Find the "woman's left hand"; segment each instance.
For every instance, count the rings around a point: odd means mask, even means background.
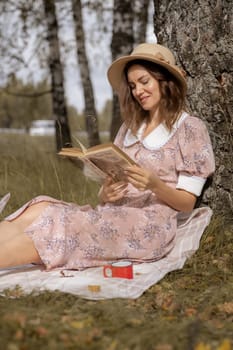
[[[155,174],[148,170],[142,168],[136,165],[132,165],[134,166],[127,167],[125,170],[125,174],[128,182],[130,183],[139,190],[142,191],[149,190],[153,190],[158,185],[159,179]]]

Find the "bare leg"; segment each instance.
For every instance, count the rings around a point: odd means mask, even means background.
[[[13,266],[24,264],[33,263],[42,263],[38,253],[30,237],[27,236],[24,232],[27,227],[38,217],[43,210],[48,204],[48,202],[41,202],[33,205],[27,209],[17,218],[11,222],[4,221],[0,223],[0,268],[8,267]]]

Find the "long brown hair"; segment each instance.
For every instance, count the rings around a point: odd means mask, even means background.
[[[182,86],[176,78],[166,69],[152,62],[143,60],[134,60],[127,63],[124,72],[124,78],[122,81],[119,91],[119,98],[122,117],[128,128],[130,128],[133,133],[136,133],[142,122],[148,118],[149,112],[143,109],[133,96],[127,80],[127,73],[130,67],[135,64],[138,64],[142,66],[158,81],[161,95],[161,99],[159,107],[159,115],[169,130],[171,130],[175,122],[179,117],[181,113],[185,108],[185,92]]]

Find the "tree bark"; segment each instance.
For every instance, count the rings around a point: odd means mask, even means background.
[[[84,94],[84,111],[86,123],[86,128],[88,136],[89,141],[89,145],[92,146],[100,143],[98,128],[97,112],[96,112],[94,95],[93,88],[91,80],[90,73],[86,51],[85,42],[85,38],[83,26],[82,11],[81,0],[72,0],[73,16],[75,24],[75,30],[77,46],[77,53],[80,70],[81,77],[83,90]]]
[[[132,50],[134,41],[133,30],[133,21],[134,17],[133,12],[133,0],[127,0],[123,1],[119,0],[114,0],[113,19],[113,29],[111,47],[112,56],[112,60],[114,60],[120,56],[129,54]],[[117,94],[113,93],[113,102],[112,117],[110,133],[111,140],[113,140],[121,124],[121,117]]]
[[[164,0],[154,0],[155,11],[154,22],[155,31],[159,43],[167,45],[175,54],[178,61],[186,72],[189,90],[187,98],[188,104],[193,113],[201,118],[207,123],[212,141],[216,158],[216,171],[212,186],[205,192],[204,203],[211,203],[211,207],[217,212],[232,219],[233,207],[233,162],[232,158],[233,148],[233,77],[232,72],[233,68],[233,3],[229,0],[203,1],[179,0],[170,1]]]
[[[52,97],[54,118],[56,123],[56,144],[58,152],[62,147],[71,147],[71,139],[66,106],[65,99],[64,83],[63,71],[60,56],[58,34],[58,25],[56,15],[55,4],[54,0],[43,0],[44,9],[47,23],[47,38],[49,45],[50,52],[49,53],[49,64],[51,75]]]
[[[145,42],[146,40],[146,36],[148,21],[148,11],[150,0],[133,0],[135,1],[134,10],[134,41],[139,44]]]

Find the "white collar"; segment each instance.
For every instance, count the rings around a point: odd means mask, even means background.
[[[164,123],[162,123],[154,129],[143,139],[142,138],[143,132],[147,124],[143,123],[138,130],[136,135],[132,134],[131,130],[129,129],[128,129],[124,139],[123,144],[126,148],[134,144],[139,141],[143,144],[144,147],[150,150],[153,150],[158,149],[164,145],[173,135],[179,127],[184,120],[188,115],[186,112],[183,112],[179,119],[175,122],[173,126],[171,131],[168,130]]]

